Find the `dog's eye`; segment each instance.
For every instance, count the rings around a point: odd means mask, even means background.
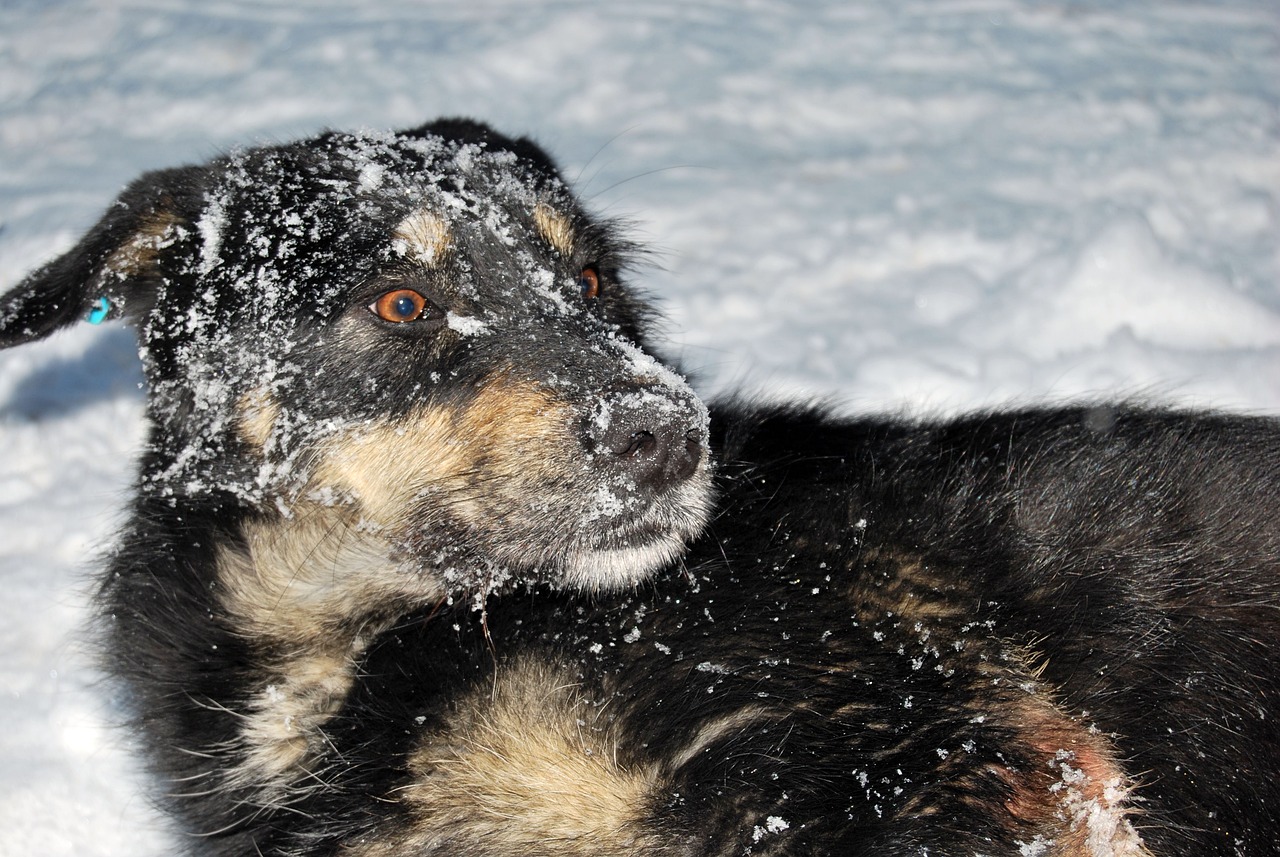
[[[430,304],[422,295],[412,289],[398,289],[382,295],[369,306],[370,310],[381,319],[388,322],[399,323],[418,321],[426,312]]]
[[[592,267],[585,267],[581,272],[579,276],[579,286],[583,297],[587,299],[594,299],[600,296],[601,290],[601,285],[599,276],[596,270]]]

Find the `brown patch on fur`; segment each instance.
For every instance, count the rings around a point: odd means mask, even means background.
[[[270,437],[280,413],[280,404],[267,390],[256,390],[242,396],[237,402],[236,411],[236,429],[242,440],[260,451],[264,450]]]
[[[982,734],[975,741],[993,740],[1001,747],[1000,764],[975,765],[970,753],[977,748],[953,748],[938,752],[944,757],[932,774],[939,788],[929,788],[908,799],[899,811],[903,816],[928,817],[941,813],[940,798],[956,812],[952,800],[961,802],[960,814],[1000,819],[1009,840],[1021,843],[1025,853],[1043,857],[1151,857],[1131,821],[1135,811],[1129,801],[1131,786],[1106,738],[1058,708],[1044,691],[1027,682],[1015,686],[1010,680],[1017,675],[1007,665],[1003,670],[990,668],[978,672],[993,675],[1003,672],[1003,679],[990,682],[990,698],[970,703],[974,723],[982,723]],[[1003,818],[998,804],[990,798],[1003,792]]]
[[[296,504],[290,517],[251,521],[243,527],[244,547],[223,546],[217,559],[220,600],[236,633],[253,643],[262,662],[264,682],[244,705],[240,735],[242,751],[238,767],[227,772],[227,781],[237,785],[255,784],[263,801],[305,775],[306,760],[321,742],[319,729],[337,709],[353,681],[356,660],[373,636],[386,628],[400,612],[442,597],[443,591],[436,579],[402,570],[389,558],[390,548],[382,539],[360,527],[349,508]]]
[[[1005,804],[1012,816],[1051,833],[1041,834],[1045,857],[1151,857],[1131,823],[1130,784],[1106,738],[1066,715],[1040,695],[1030,695],[1014,703],[1011,720],[1018,725],[1019,737],[1041,761],[1040,769],[1021,772],[1016,778],[1006,771],[1013,792]]]
[[[1038,857],[1151,857],[1130,819],[1135,812],[1129,800],[1132,787],[1107,737],[1059,708],[1047,688],[1040,686],[1032,652],[1017,648],[998,658],[983,658],[976,671],[988,688],[973,707],[985,725],[1010,735],[1002,740],[1011,761],[964,775],[951,784],[954,789],[963,779],[975,779],[975,787],[958,787],[973,798],[975,812],[990,812],[978,796],[988,790],[976,786],[976,778],[990,777],[1001,783],[1007,796],[1003,802],[1011,823],[1010,834],[1026,836],[1021,842]]]
[[[406,807],[410,818],[406,829],[379,832],[376,842],[344,853],[366,857],[387,857],[404,854],[506,854],[533,857],[556,855],[651,855],[667,853],[647,819],[660,795],[659,778],[653,770],[626,768],[615,759],[616,740],[607,725],[600,725],[600,710],[586,700],[562,670],[540,662],[528,661],[501,669],[493,685],[459,700],[444,731],[428,736],[409,763],[413,782],[392,796]]]
[[[156,271],[159,251],[173,242],[177,236],[178,218],[171,212],[162,210],[153,213],[141,223],[137,231],[113,251],[105,262],[104,271],[123,277],[143,276]]]
[[[393,247],[402,255],[423,266],[429,267],[435,264],[451,243],[451,237],[448,223],[437,214],[427,210],[420,210],[412,213],[403,219],[392,232]]]
[[[482,524],[487,510],[481,502],[502,491],[505,484],[525,484],[531,475],[553,472],[558,465],[552,454],[558,449],[570,455],[569,408],[536,384],[499,377],[485,384],[464,409],[426,404],[402,419],[374,422],[346,433],[323,450],[315,476],[315,484],[349,494],[358,502],[366,518],[381,527],[398,528],[405,524],[405,516],[414,510],[414,501],[432,492],[448,498],[449,514],[458,521]],[[472,484],[481,484],[482,491],[469,490]]]
[[[544,203],[540,203],[535,208],[533,217],[535,225],[543,239],[562,255],[567,258],[572,255],[575,244],[575,234],[570,220],[558,211]]]
[[[954,575],[929,565],[918,555],[875,550],[866,552],[849,562],[858,564],[860,571],[853,589],[849,593],[861,621],[872,623],[890,615],[913,621],[953,623],[970,618],[979,600]]]
[[[907,552],[867,551],[859,559],[866,571],[846,592],[860,623],[885,637],[885,645],[906,645],[920,654],[921,669],[930,664],[950,672],[974,694],[965,704],[981,734],[992,734],[1007,751],[1008,763],[976,767],[966,748],[945,748],[935,774],[946,785],[943,794],[927,788],[905,802],[900,812],[919,817],[939,814],[939,797],[970,805],[975,816],[989,816],[1000,807],[989,802],[993,790],[1005,793],[1004,808],[1011,837],[1025,836],[1026,851],[1039,857],[1150,857],[1130,819],[1133,813],[1129,800],[1131,786],[1107,738],[1063,711],[1039,680],[1045,663],[1030,646],[998,638],[994,622],[982,622],[981,598],[948,568]],[[840,713],[857,716],[856,704]],[[870,721],[860,728],[877,728]]]

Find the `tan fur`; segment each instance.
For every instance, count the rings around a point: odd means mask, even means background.
[[[615,740],[599,710],[583,699],[569,677],[551,666],[530,661],[501,669],[493,686],[460,699],[444,732],[429,736],[410,762],[414,781],[398,794],[413,819],[406,830],[381,834],[377,843],[345,852],[352,857],[385,857],[413,853],[484,853],[539,857],[543,855],[639,855],[664,853],[661,841],[645,821],[662,796],[656,772],[643,768],[626,768],[615,759]]]
[[[219,558],[221,600],[246,638],[260,638],[310,650],[336,634],[356,635],[363,624],[374,621],[369,605],[381,605],[380,612],[391,613],[444,596],[439,581],[403,569],[390,559],[391,547],[378,534],[364,527],[349,507],[297,503],[288,517],[247,523],[244,532],[248,551],[224,548]]]
[[[271,801],[306,779],[309,773],[308,758],[322,749],[323,739],[320,729],[340,707],[354,679],[356,646],[352,651],[346,654],[321,651],[311,655],[301,654],[279,665],[281,672],[247,703],[240,734],[243,756],[238,766],[227,774],[232,785],[256,787],[260,801]]]
[[[575,234],[570,220],[552,207],[544,203],[539,203],[534,209],[534,223],[543,239],[563,256],[568,257],[572,255],[575,244]]]
[[[429,267],[435,264],[452,242],[448,223],[437,214],[427,210],[420,210],[412,213],[402,220],[393,231],[393,246],[405,256],[420,265]]]
[[[265,449],[280,413],[280,404],[267,390],[256,390],[241,397],[237,404],[237,414],[236,425],[238,433],[245,442],[261,451]]]
[[[123,277],[143,276],[155,270],[159,250],[170,244],[177,237],[180,226],[177,217],[168,211],[157,211],[141,224],[137,232],[113,251],[104,264],[104,271]]]
[[[1015,817],[1054,829],[1053,835],[1044,838],[1044,857],[1152,857],[1130,821],[1133,811],[1129,801],[1131,786],[1106,738],[1064,714],[1041,694],[1027,696],[1015,704],[1011,719],[1018,724],[1020,737],[1042,755],[1043,767],[1038,771],[1025,773],[1006,805]]]
[[[431,406],[420,407],[406,418],[374,422],[348,432],[328,444],[322,453],[315,477],[316,484],[351,494],[358,502],[366,518],[384,527],[400,527],[414,500],[431,491],[448,497],[449,513],[459,522],[483,524],[486,510],[480,503],[489,495],[502,492],[507,484],[513,491],[537,473],[548,473],[558,464],[548,456],[552,450],[561,449],[566,457],[571,454],[570,410],[540,387],[500,378],[487,384],[464,410]],[[473,477],[483,467],[483,493],[468,490]]]
[[[239,768],[226,774],[232,784],[257,784],[263,801],[306,775],[306,759],[321,739],[318,730],[335,711],[352,684],[356,659],[370,640],[404,610],[444,597],[439,581],[398,567],[388,558],[389,546],[378,536],[361,527],[348,507],[296,504],[290,517],[251,522],[244,527],[245,549],[224,547],[218,557],[220,599],[238,633],[258,646],[265,682],[242,709],[241,743],[244,753]]]
[[[673,752],[667,762],[669,769],[676,770],[694,760],[709,746],[719,740],[746,731],[768,728],[768,724],[777,720],[779,715],[761,708],[752,708],[748,707],[733,711],[721,718],[707,722],[701,726],[693,739],[677,752]]]

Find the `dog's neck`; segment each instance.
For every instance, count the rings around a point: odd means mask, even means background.
[[[241,524],[242,546],[222,548],[217,556],[220,604],[243,635],[289,651],[323,648],[362,646],[388,620],[446,596],[440,580],[429,572],[408,568],[391,559],[395,550],[377,531],[362,525],[357,514],[344,505],[294,504],[288,516],[250,517]]]
[[[405,568],[388,558],[393,552],[383,537],[363,526],[349,507],[295,503],[288,516],[250,517],[242,525],[242,545],[220,548],[216,560],[220,605],[237,634],[255,642],[266,680],[249,689],[241,735],[244,752],[227,781],[287,790],[304,781],[308,758],[323,739],[319,729],[338,709],[353,682],[357,661],[371,640],[403,614],[445,597],[440,581],[431,574]]]

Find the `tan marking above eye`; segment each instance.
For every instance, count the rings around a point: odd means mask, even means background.
[[[534,223],[539,233],[548,244],[563,256],[567,257],[572,255],[575,245],[575,235],[570,219],[545,203],[541,203],[536,206],[533,215]]]
[[[436,263],[451,243],[451,236],[448,223],[434,212],[419,209],[403,219],[392,232],[393,241],[392,246],[397,253],[423,266],[430,266]]]
[[[236,427],[241,438],[260,452],[265,448],[281,411],[280,403],[266,388],[259,388],[244,394],[237,401]]]

